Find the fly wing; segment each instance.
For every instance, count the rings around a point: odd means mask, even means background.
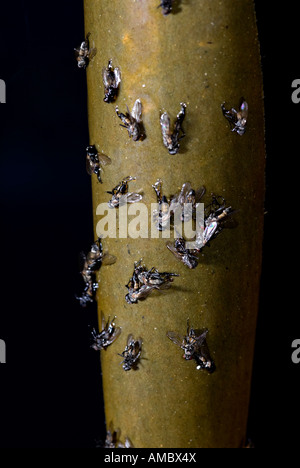
[[[128,193],[126,196],[127,200],[127,203],[133,203],[140,202],[142,200],[143,196],[141,194],[135,193]]]
[[[92,60],[95,56],[97,52],[97,48],[96,47],[92,47],[89,51],[88,54],[89,60]]]
[[[89,157],[87,155],[86,160],[86,169],[88,174],[91,175],[94,173],[95,166],[91,161]]]
[[[146,299],[153,290],[155,287],[151,285],[145,285],[141,286],[136,294],[137,301],[138,300],[142,300]]]
[[[102,75],[103,83],[105,88],[110,88],[108,87],[112,86],[113,81],[112,79],[110,70],[107,68],[103,68],[102,71]]]
[[[207,337],[208,330],[206,329],[202,331],[200,331],[196,329],[195,331],[194,329],[195,334],[199,336],[196,337],[196,342],[199,347],[205,344],[206,340],[206,335]]]
[[[119,85],[121,81],[121,72],[119,68],[117,66],[114,70],[115,78],[115,82],[114,86],[116,89]]]
[[[112,255],[107,252],[105,252],[102,258],[102,264],[105,265],[111,265],[115,263],[117,259],[114,255]]]
[[[131,115],[136,122],[140,123],[142,120],[141,116],[142,114],[142,105],[140,100],[138,99],[137,99],[134,104],[133,106]]]
[[[121,329],[120,327],[116,327],[113,333],[109,339],[107,340],[107,344],[109,345],[113,343],[120,335],[121,333]]]
[[[127,338],[127,346],[130,346],[130,344],[133,340],[134,341],[133,335],[131,334],[129,334]]]
[[[141,353],[142,343],[142,339],[140,337],[135,341],[134,346],[134,354],[137,360]]]
[[[242,97],[239,109],[238,117],[241,119],[245,119],[245,121],[247,121],[248,115],[248,103]]]
[[[108,156],[102,153],[98,153],[98,157],[99,161],[103,166],[110,165],[112,161],[111,160]]]
[[[166,333],[168,338],[174,343],[181,348],[183,348],[182,347],[184,343],[184,337],[176,332],[169,331]]]
[[[188,193],[192,190],[192,187],[190,182],[187,182],[183,184],[181,190],[173,196],[172,195],[171,202],[174,203],[178,203],[182,206],[185,203],[187,203],[187,197]]]
[[[175,247],[174,243],[173,245],[169,240],[166,244],[167,247],[173,254],[178,260],[182,261],[183,256],[182,253],[178,252],[178,251]]]
[[[205,245],[213,236],[218,226],[218,222],[216,221],[211,221],[206,227],[203,234],[203,245]]]
[[[202,187],[198,187],[200,188],[196,190],[195,195],[196,203],[199,203],[202,198],[204,195],[206,191],[206,188],[204,186],[200,186]]]
[[[161,129],[162,130],[163,142],[165,146],[168,146],[170,142],[171,134],[172,133],[170,129],[170,119],[167,113],[165,112],[161,115],[160,119]]]

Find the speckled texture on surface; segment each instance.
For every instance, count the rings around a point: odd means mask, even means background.
[[[236,209],[237,228],[224,230],[201,255],[199,265],[195,270],[189,270],[167,250],[164,239],[105,239],[102,245],[118,258],[114,265],[102,267],[99,276],[98,305],[106,316],[117,316],[117,325],[122,327],[122,335],[101,355],[106,419],[121,430],[122,438],[129,437],[135,447],[241,447],[245,438],[260,277],[263,212],[265,155],[262,86],[259,50],[253,4],[252,0],[195,0],[181,1],[174,14],[163,16],[156,0],[85,0],[85,28],[97,49],[97,54],[87,68],[90,142],[113,160],[102,172],[103,185],[98,183],[96,176],[92,177],[95,228],[101,217],[96,214],[96,207],[110,198],[106,191],[115,187],[122,178],[129,175],[137,177],[130,184],[130,191],[143,190],[143,200],[149,207],[149,226],[151,221],[150,204],[157,201],[151,185],[161,177],[165,195],[173,194],[188,180],[194,188],[204,185],[207,191],[203,202],[209,203],[211,192],[224,196],[228,204]],[[125,303],[126,285],[132,274],[134,262],[142,257],[147,266],[180,274],[171,289],[162,293],[154,292],[146,301],[131,305]],[[197,371],[195,362],[182,359],[183,352],[165,336],[168,329],[185,334],[187,317],[195,328],[209,328],[207,341],[218,370],[211,375],[202,370]],[[186,134],[178,154],[171,156],[163,145],[159,120],[160,112],[167,111],[173,122],[180,108],[180,102],[187,103],[186,118],[183,125]],[[115,104],[123,112],[132,107],[137,97],[142,101],[146,140],[133,142],[115,114]],[[221,102],[237,108],[243,95],[249,105],[248,127],[244,137],[232,133],[220,109]],[[129,333],[143,337],[143,351],[138,371],[123,372],[118,354],[123,351]],[[109,60],[121,69],[122,79],[116,104],[103,103],[102,70]]]

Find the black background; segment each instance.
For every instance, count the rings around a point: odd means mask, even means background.
[[[83,5],[81,0],[68,0],[45,3],[26,0],[1,4],[0,31],[1,49],[0,78],[6,81],[7,103],[0,105],[0,133],[1,273],[0,338],[6,341],[8,364],[0,366],[0,447],[25,448],[82,448],[95,447],[95,441],[105,437],[104,415],[101,391],[101,373],[98,354],[89,349],[89,325],[96,325],[96,308],[84,312],[74,298],[74,292],[79,291],[82,285],[78,269],[78,252],[88,248],[93,240],[90,179],[85,172],[84,149],[89,141],[87,115],[85,72],[77,68],[73,53],[84,37]],[[257,12],[264,76],[267,160],[266,183],[267,187],[263,271],[248,433],[257,448],[293,446],[298,438],[292,426],[300,420],[299,399],[300,367],[291,362],[291,342],[300,337],[298,297],[298,254],[297,201],[298,171],[297,160],[300,108],[291,101],[291,82],[300,76],[297,42],[299,12],[295,2],[285,1],[284,10],[278,1],[270,5],[257,1]]]

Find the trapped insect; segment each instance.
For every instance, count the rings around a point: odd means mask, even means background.
[[[124,123],[119,125],[126,128],[130,137],[132,137],[133,141],[137,141],[145,137],[142,124],[142,106],[141,102],[138,98],[134,103],[131,114],[127,105],[127,110],[126,114],[120,113],[117,105],[116,110],[117,115],[121,120]]]
[[[101,174],[102,169],[101,166],[111,165],[111,159],[106,155],[102,153],[98,153],[97,149],[96,149],[95,145],[89,145],[91,146],[87,146],[86,151],[87,152],[86,157],[86,168],[89,175],[96,174],[97,178],[100,183],[102,183]]]
[[[143,266],[140,259],[137,263],[135,261],[133,274],[127,285],[128,292],[125,298],[128,303],[131,304],[137,303],[139,300],[143,300],[147,298],[150,293],[154,290],[162,290],[169,289],[173,281],[173,277],[180,276],[176,273],[160,272],[153,267],[149,271],[144,264]]]
[[[230,216],[236,211],[230,206],[226,206],[226,202],[224,198],[216,195],[212,194],[212,202],[206,207],[204,215],[204,232],[200,237],[196,232],[196,241],[197,249],[200,250],[219,234],[223,229],[225,227],[235,227],[236,223],[232,222],[230,224]]]
[[[108,203],[109,208],[117,208],[121,205],[128,203],[133,203],[141,201],[142,197],[142,194],[136,193],[128,192],[128,182],[136,179],[135,177],[127,176],[111,191],[106,192],[112,195],[111,199]]]
[[[201,200],[206,190],[204,186],[202,186],[196,190],[193,189],[190,182],[187,182],[182,185],[180,192],[174,195],[170,201],[174,204],[178,204],[180,209],[180,221],[188,221],[193,218],[194,218],[195,212],[197,205]]]
[[[171,13],[172,9],[173,0],[162,0],[158,8],[161,6],[163,15],[167,15]]]
[[[79,301],[81,306],[86,307],[87,303],[94,301],[98,286],[98,283],[96,279],[96,272],[101,268],[102,264],[110,265],[116,262],[116,257],[107,253],[104,253],[100,236],[95,243],[93,243],[89,252],[86,254],[82,252],[81,255],[82,267],[81,274],[85,284],[85,287],[81,295],[76,297]]]
[[[227,109],[225,107],[225,103],[221,104],[221,108],[224,116],[228,121],[232,127],[232,131],[237,133],[241,136],[245,134],[248,116],[248,105],[244,98],[241,98],[240,106],[238,112],[235,108]]]
[[[171,243],[169,240],[166,244],[168,249],[172,252],[174,256],[190,269],[195,269],[198,265],[198,259],[197,254],[200,252],[195,249],[191,249],[193,250],[186,249],[186,243],[185,239],[181,237],[177,237],[174,243]]]
[[[121,431],[118,429],[114,430],[113,427],[112,422],[111,422],[107,431],[106,439],[104,444],[104,448],[134,448],[134,447],[129,438],[127,437],[126,436],[124,444],[120,441],[120,437]]]
[[[111,321],[109,317],[107,322],[104,317],[103,313],[101,313],[101,325],[102,329],[98,334],[94,327],[91,333],[93,341],[91,348],[97,351],[100,350],[104,350],[116,340],[119,336],[121,332],[121,328],[116,326],[114,321],[116,317],[115,315]]]
[[[79,68],[83,68],[85,69],[88,65],[90,61],[94,56],[96,53],[96,48],[90,48],[89,45],[89,39],[90,33],[88,33],[85,39],[81,44],[80,47],[74,49],[75,53],[75,57]]]
[[[183,358],[187,360],[195,359],[197,365],[196,369],[204,369],[211,373],[215,371],[216,367],[210,356],[209,350],[206,342],[206,338],[208,331],[206,328],[204,331],[197,330],[190,327],[188,318],[187,323],[187,334],[184,336],[172,331],[167,331],[167,336],[171,341],[184,350]]]
[[[158,179],[155,184],[152,185],[155,191],[157,198],[158,208],[153,210],[153,218],[156,228],[160,231],[164,231],[168,226],[169,228],[171,215],[170,202],[165,195],[162,195],[162,183],[161,179]]]
[[[103,82],[105,90],[104,102],[111,103],[115,101],[117,97],[118,93],[119,85],[121,81],[121,73],[120,69],[116,66],[113,70],[112,64],[112,60],[108,60],[108,66],[102,70],[102,74]]]
[[[186,109],[186,103],[180,103],[181,109],[178,114],[175,122],[173,131],[171,131],[170,124],[170,119],[167,113],[165,112],[161,115],[160,120],[161,127],[164,146],[168,149],[169,153],[173,155],[178,153],[180,145],[179,142],[185,135],[185,133],[182,127],[182,124],[185,117]]]
[[[180,191],[174,195],[171,196],[169,201],[165,195],[162,195],[162,182],[159,178],[154,185],[152,185],[156,193],[157,198],[158,208],[153,210],[153,219],[156,227],[160,232],[171,226],[171,216],[174,215],[175,221],[175,226],[178,222],[187,221],[195,217],[196,209],[197,205],[200,201],[205,192],[205,188],[201,187],[197,190],[193,189],[190,182],[184,183]]]
[[[121,363],[124,370],[127,371],[132,370],[130,369],[136,370],[138,369],[137,365],[141,354],[142,346],[142,341],[140,337],[137,341],[134,339],[132,334],[129,334],[127,340],[127,344],[124,351],[120,354],[119,355],[124,358],[122,362]]]

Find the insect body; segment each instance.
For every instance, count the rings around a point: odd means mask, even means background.
[[[185,244],[186,246],[186,242],[182,237],[178,237],[177,239],[176,237],[174,244],[173,244],[169,241],[166,243],[167,247],[174,255],[180,261],[189,268],[192,269],[196,268],[198,266],[198,262],[197,253],[199,253],[196,249],[190,250],[186,249]]]
[[[173,0],[162,0],[159,6],[157,7],[161,7],[163,15],[169,15],[167,14],[171,13],[172,9]]]
[[[144,264],[143,266],[140,261],[134,263],[134,271],[132,277],[126,286],[128,290],[128,294],[124,297],[129,304],[137,303],[139,299],[140,300],[146,299],[151,292],[156,289],[161,290],[168,289],[173,281],[173,277],[179,276],[178,274],[165,272],[160,273],[154,267],[149,270],[148,271]]]
[[[248,114],[248,105],[246,101],[242,97],[241,102],[239,107],[239,111],[233,108],[229,109],[229,110],[225,108],[225,103],[221,104],[221,108],[224,116],[229,122],[232,128],[232,131],[237,133],[242,136],[245,133],[246,129]]]
[[[159,231],[163,231],[169,226],[169,222],[171,215],[170,203],[165,195],[162,195],[162,182],[159,178],[156,183],[152,186],[156,193],[157,198],[158,208],[153,211],[153,217],[156,227]]]
[[[137,364],[141,354],[142,346],[142,341],[140,337],[138,340],[134,340],[133,335],[131,334],[130,333],[127,339],[127,344],[124,351],[119,355],[124,358],[122,362],[123,366],[122,366],[125,371],[127,371],[132,370],[130,369],[137,370],[138,369]]]
[[[197,204],[201,199],[205,192],[205,187],[200,187],[196,192],[191,186],[190,182],[184,183],[179,193],[171,196],[169,201],[166,196],[162,195],[162,182],[159,178],[156,183],[152,186],[156,192],[158,208],[153,211],[153,218],[157,229],[161,231],[170,226],[170,219],[173,212],[175,217],[176,222],[181,221],[188,221],[194,217]]]
[[[102,73],[104,88],[105,86],[105,91],[104,102],[111,103],[115,101],[118,94],[118,91],[119,85],[121,81],[121,73],[119,68],[118,67],[112,68],[112,60],[109,60],[108,65],[107,67],[103,69]]]
[[[132,180],[136,180],[136,177],[127,176],[111,191],[106,192],[112,195],[111,199],[108,203],[109,208],[116,208],[123,204],[128,203],[133,203],[138,202],[142,199],[142,195],[137,193],[128,193],[128,182]]]
[[[105,349],[117,339],[121,332],[121,328],[116,326],[114,322],[115,316],[110,322],[110,318],[106,321],[102,313],[101,316],[101,322],[102,330],[98,334],[94,328],[92,331],[93,344],[90,346],[96,351]]]
[[[185,337],[175,332],[169,331],[167,334],[168,338],[175,343],[179,347],[184,350],[183,358],[188,360],[194,359],[197,364],[197,369],[206,369],[210,373],[215,372],[215,365],[210,356],[209,350],[206,342],[206,338],[208,330],[201,331],[190,328],[189,321],[188,319],[187,324],[187,333]]]
[[[212,203],[206,207],[205,211],[204,228],[203,236],[202,241],[202,246],[196,238],[197,248],[201,249],[203,246],[207,245],[209,241],[213,239],[222,231],[225,226],[229,226],[229,217],[236,211],[230,206],[226,206],[225,198],[216,196],[212,193]]]
[[[85,40],[81,43],[80,47],[74,49],[75,53],[75,57],[79,68],[83,68],[85,69],[88,65],[90,61],[94,56],[96,52],[96,48],[89,48],[89,39],[90,33],[88,33]]]
[[[203,186],[196,190],[193,189],[190,182],[187,182],[183,184],[181,189],[179,193],[173,196],[171,200],[173,204],[178,204],[181,211],[180,218],[181,221],[188,221],[194,217],[197,203],[199,203],[204,194],[206,190]]]
[[[118,429],[114,430],[111,422],[108,430],[107,431],[106,439],[105,441],[104,448],[133,448],[133,446],[129,438],[127,436],[125,439],[124,445],[120,440],[120,435],[121,431]]]
[[[86,306],[88,302],[94,302],[96,292],[98,287],[98,283],[96,279],[96,271],[98,271],[103,264],[109,265],[115,263],[116,257],[103,252],[103,246],[102,248],[101,238],[98,238],[98,240],[92,244],[91,248],[87,255],[82,252],[81,257],[83,262],[83,266],[81,272],[82,277],[85,283],[85,287],[83,292],[81,296],[75,296],[80,301],[80,305],[84,307]]]
[[[132,114],[129,110],[127,105],[127,110],[126,114],[120,113],[117,105],[116,108],[116,112],[118,116],[122,122],[121,126],[127,129],[129,136],[135,141],[137,141],[144,138],[142,123],[142,106],[141,102],[138,98],[133,105]]]
[[[168,149],[169,153],[173,155],[178,153],[180,145],[179,142],[185,135],[182,125],[185,115],[186,103],[180,103],[181,109],[177,116],[176,123],[175,121],[173,132],[171,131],[170,124],[170,119],[167,113],[165,112],[161,115],[160,120],[161,128],[162,132],[163,142],[167,149]]]
[[[109,157],[102,153],[98,153],[97,149],[96,149],[95,145],[91,145],[86,148],[87,153],[86,158],[86,167],[88,174],[96,174],[97,177],[99,182],[102,183],[101,174],[101,166],[111,165],[111,160]]]

